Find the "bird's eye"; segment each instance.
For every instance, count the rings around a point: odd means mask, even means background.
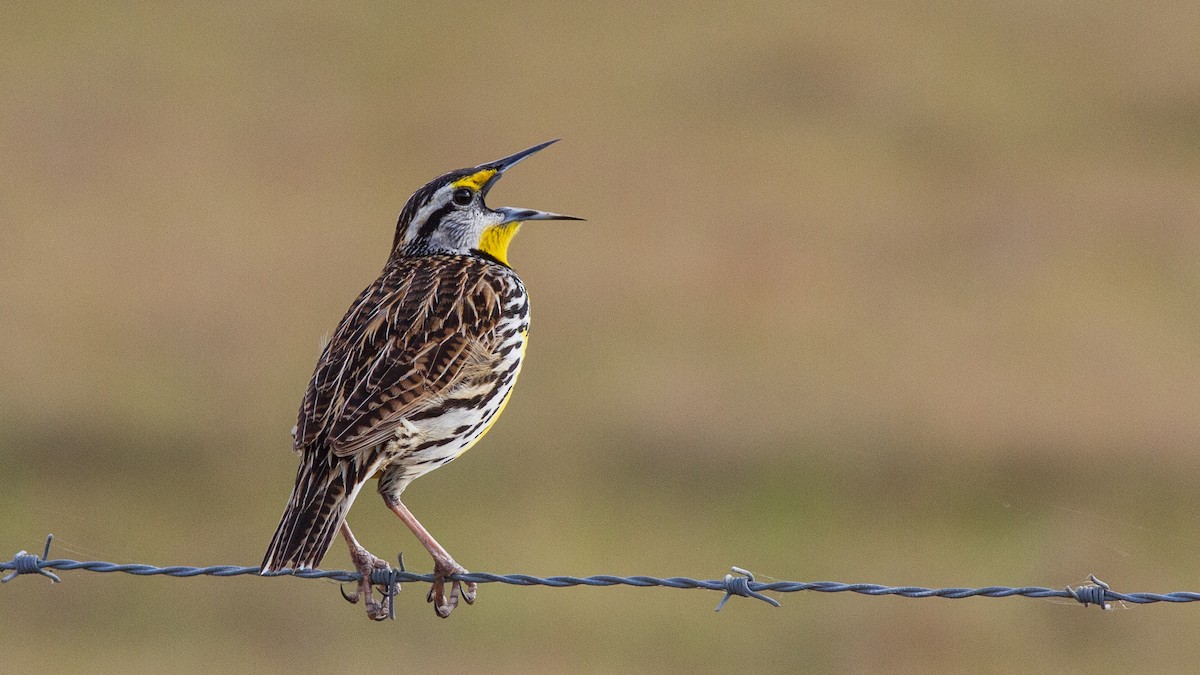
[[[467,188],[457,188],[452,195],[452,201],[459,206],[467,206],[472,202],[474,194],[473,191]]]

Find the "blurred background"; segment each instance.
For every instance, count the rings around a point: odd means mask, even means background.
[[[585,215],[588,222],[528,224],[510,252],[533,297],[533,329],[522,380],[502,422],[464,459],[413,484],[405,502],[468,569],[501,573],[720,577],[736,564],[769,578],[947,586],[1080,584],[1092,572],[1124,591],[1200,590],[1200,413],[1200,67],[1200,6],[1187,0],[1141,2],[728,3],[670,7],[651,4],[214,3],[174,9],[155,3],[9,3],[0,35],[0,558],[58,536],[51,556],[167,565],[258,564],[295,478],[289,431],[322,342],[355,296],[382,268],[403,201],[429,178],[559,137],[566,140],[521,166],[490,195],[490,203]],[[1105,613],[1060,600],[930,600],[788,593],[780,610],[739,598],[714,615],[719,594],[695,591],[482,586],[479,603],[438,621],[415,583],[399,595],[396,622],[372,624],[327,581],[141,578],[74,573],[58,586],[31,576],[0,587],[1,666],[63,671],[723,671],[1168,671],[1187,668],[1200,622],[1198,606],[1134,606]],[[352,513],[359,539],[382,558],[405,550],[410,568],[429,570],[428,555],[368,488]],[[322,566],[345,569],[349,557],[337,543]]]

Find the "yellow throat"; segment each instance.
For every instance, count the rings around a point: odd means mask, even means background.
[[[508,267],[507,253],[509,245],[519,229],[521,222],[510,222],[502,225],[492,226],[485,229],[480,239],[479,249],[495,258]]]

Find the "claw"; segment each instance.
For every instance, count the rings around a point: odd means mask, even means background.
[[[372,584],[371,577],[373,572],[377,570],[391,572],[391,568],[385,561],[374,556],[357,542],[347,522],[343,521],[340,530],[347,543],[352,561],[360,576],[355,593],[351,595],[346,594],[343,587],[339,587],[342,596],[351,603],[357,603],[359,599],[365,598],[366,611],[369,618],[378,621],[392,616],[392,599],[399,590],[399,583]],[[373,593],[375,585],[380,586],[383,594],[381,602],[376,600]],[[401,558],[401,570],[403,570],[403,562]]]
[[[343,598],[352,604],[356,604],[359,600],[360,593],[357,591],[352,595],[347,594],[344,589],[344,584],[339,584],[339,590]]]
[[[451,590],[448,598],[445,592],[445,584],[447,577],[457,574],[468,574],[467,570],[451,559],[446,560],[435,560],[434,581],[427,596],[427,601],[434,604],[435,613],[442,618],[447,618],[458,605],[460,597],[469,604],[474,604],[477,594],[477,584],[473,582],[468,582],[464,591],[461,581],[451,579]]]
[[[394,589],[390,589],[384,584],[372,584],[371,579],[372,572],[376,569],[390,571],[390,566],[384,561],[363,550],[363,555],[352,555],[354,565],[362,577],[357,583],[356,591],[352,594],[347,594],[341,585],[339,589],[343,597],[348,601],[355,604],[361,599],[365,599],[365,608],[369,619],[379,621],[390,617],[392,612],[392,599],[400,584],[395,585]],[[383,597],[378,601],[374,595],[374,587],[379,585]]]

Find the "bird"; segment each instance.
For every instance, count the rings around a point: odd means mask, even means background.
[[[353,595],[343,594],[353,603],[364,597],[367,615],[378,621],[390,615],[393,592],[384,584],[378,602],[370,578],[372,570],[391,568],[358,543],[345,517],[365,483],[376,476],[382,501],[413,533],[434,559],[434,579],[427,598],[438,616],[446,619],[461,599],[473,605],[478,585],[451,579],[449,595],[444,589],[449,576],[467,573],[400,500],[405,488],[415,479],[455,459],[472,446],[491,428],[505,407],[522,366],[529,326],[530,306],[525,286],[508,262],[508,247],[523,222],[541,220],[584,220],[573,216],[513,207],[488,208],[484,198],[506,171],[558,139],[534,146],[498,160],[442,174],[416,191],[401,209],[389,256],[379,277],[356,298],[323,348],[292,429],[293,450],[301,456],[293,491],[260,567],[261,575],[316,568],[339,532],[345,540],[354,565],[362,576]]]

